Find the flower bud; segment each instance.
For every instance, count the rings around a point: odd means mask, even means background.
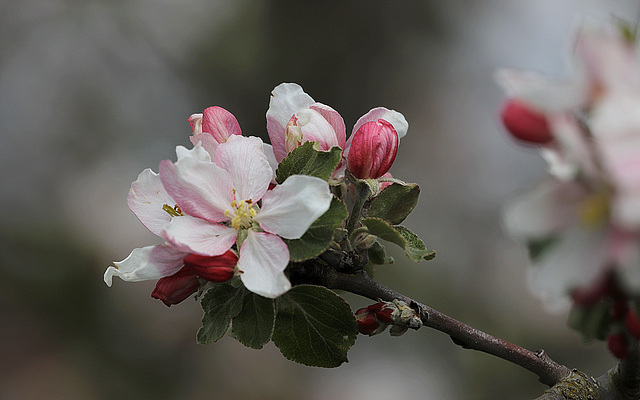
[[[626,337],[622,332],[618,332],[609,335],[606,340],[609,351],[618,359],[622,359],[626,358],[629,352],[629,343]]]
[[[353,175],[360,179],[375,179],[380,177],[389,171],[395,159],[398,148],[398,135],[392,124],[382,119],[375,121],[371,121],[364,124],[356,131],[351,139],[351,143],[348,156],[348,168]]]
[[[206,280],[217,282],[223,282],[231,279],[234,275],[238,257],[233,251],[228,251],[220,256],[205,256],[194,254],[187,255],[183,260],[185,266],[198,276]]]
[[[154,298],[162,301],[165,305],[170,306],[181,302],[199,289],[200,284],[196,275],[188,268],[183,267],[183,268],[173,275],[159,279],[151,295]]]
[[[508,132],[516,138],[522,141],[537,144],[543,144],[552,140],[553,136],[546,117],[523,102],[513,98],[507,100],[503,105],[500,114],[502,121]]]
[[[356,311],[355,316],[358,327],[359,333],[371,336],[377,334],[381,332],[386,328],[387,324],[381,324],[373,312],[372,312],[367,308],[363,308]]]

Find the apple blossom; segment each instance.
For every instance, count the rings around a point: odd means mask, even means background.
[[[290,289],[290,283],[283,273],[289,262],[288,247],[282,239],[296,239],[301,237],[313,222],[329,208],[332,196],[326,181],[311,176],[293,175],[272,190],[268,190],[273,174],[259,138],[253,137],[233,136],[218,146],[213,162],[201,156],[203,149],[198,145],[183,154],[175,163],[165,160],[160,165],[162,183],[184,215],[173,219],[164,229],[163,236],[174,246],[182,251],[211,256],[221,255],[237,244],[239,255],[238,265],[241,279],[247,289],[262,296],[274,298]]]
[[[267,129],[275,157],[278,162],[285,158],[287,154],[307,141],[318,142],[322,150],[328,150],[335,146],[344,148],[346,140],[346,130],[344,122],[339,113],[330,107],[314,101],[312,97],[303,91],[302,87],[294,83],[282,83],[274,88],[266,115],[267,123]]]
[[[237,260],[237,256],[231,251],[215,257],[205,257],[192,254],[181,250],[167,243],[134,249],[127,258],[119,262],[114,262],[114,266],[107,268],[104,277],[106,285],[111,286],[113,276],[117,276],[126,281],[137,281],[169,278],[162,281],[156,289],[154,298],[160,298],[166,303],[176,304],[178,298],[190,291],[193,284],[193,279],[187,279],[186,275],[198,276],[206,280],[219,282],[230,279],[233,275]],[[153,233],[161,237],[165,226],[175,217],[179,217],[183,214],[161,184],[160,176],[149,169],[145,169],[131,186],[127,200],[131,210],[145,226]],[[175,276],[179,271],[183,271],[179,276]]]

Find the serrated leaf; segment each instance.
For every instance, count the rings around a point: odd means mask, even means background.
[[[338,147],[334,147],[327,151],[323,151],[314,149],[314,142],[306,142],[288,154],[286,158],[281,161],[276,171],[276,182],[283,183],[289,176],[298,174],[312,176],[327,180],[331,175],[341,160],[342,150]]]
[[[231,331],[236,339],[245,346],[256,349],[260,349],[271,340],[275,319],[275,315],[274,300],[266,298],[245,290],[245,292],[242,303],[242,309],[238,315],[233,318]]]
[[[407,228],[399,225],[393,226],[381,219],[377,218],[366,218],[361,221],[368,229],[370,233],[392,243],[396,244],[405,250],[405,254],[412,260],[417,262],[423,259],[430,260],[435,257],[435,251],[427,249],[422,240],[414,233]]]
[[[400,224],[411,212],[417,204],[420,191],[418,184],[407,184],[393,183],[381,191],[379,195],[375,197],[370,206],[367,215],[369,217],[380,218],[387,221],[393,225]]]
[[[348,215],[346,205],[340,200],[333,196],[329,209],[313,223],[300,239],[283,239],[289,248],[290,256],[290,260],[298,262],[313,258],[324,252],[329,247],[333,240],[335,231],[342,223]]]
[[[330,368],[338,366],[347,361],[347,352],[354,343],[358,332],[354,316],[349,305],[339,296],[329,289],[320,286],[306,285],[300,285],[293,288],[277,299],[277,312],[276,323],[273,335],[273,341],[286,358],[304,365]]]
[[[218,284],[208,290],[202,298],[201,303],[204,313],[202,321],[202,326],[197,333],[197,343],[202,344],[210,344],[220,339],[228,329],[231,320],[239,314],[242,308],[244,292],[244,287],[237,288],[227,284]]]

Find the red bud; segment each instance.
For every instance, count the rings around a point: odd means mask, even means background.
[[[188,268],[183,267],[183,268],[173,275],[159,279],[151,295],[153,298],[161,300],[165,305],[170,306],[181,302],[198,290],[200,285],[196,275]]]
[[[363,308],[356,311],[355,315],[358,329],[361,334],[369,335],[370,336],[377,333],[381,327],[380,323],[373,312],[372,312],[367,308]]]
[[[546,117],[523,102],[516,99],[508,99],[503,105],[500,114],[504,125],[509,132],[516,138],[525,142],[539,144],[543,144],[551,141],[553,137]]]
[[[235,272],[235,268],[238,258],[236,254],[230,250],[220,256],[205,256],[193,254],[190,254],[185,257],[183,261],[186,267],[190,268],[197,275],[204,279],[215,282],[223,282],[232,278]]]

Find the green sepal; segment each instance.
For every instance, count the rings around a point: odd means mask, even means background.
[[[374,217],[383,219],[393,225],[399,224],[410,214],[417,204],[420,191],[420,187],[416,184],[407,184],[393,183],[381,191],[372,201],[367,214],[368,217]]]
[[[327,181],[341,160],[342,150],[338,147],[333,147],[327,151],[317,150],[313,147],[315,142],[306,142],[288,154],[286,158],[281,161],[276,171],[276,181],[281,185],[290,175],[307,175],[317,177]]]
[[[335,197],[333,197],[328,210],[313,223],[301,238],[297,239],[283,239],[289,248],[290,256],[290,260],[296,262],[307,260],[315,257],[326,251],[334,239],[334,235],[337,228],[341,225],[348,215],[346,205],[342,201]]]
[[[202,321],[202,326],[197,333],[197,343],[202,344],[210,344],[220,339],[228,330],[231,320],[241,312],[243,303],[244,290],[244,286],[236,287],[226,284],[217,284],[207,291],[202,298],[201,303],[204,313]]]
[[[242,304],[242,310],[232,320],[231,330],[233,337],[245,346],[256,349],[260,349],[271,340],[275,321],[275,311],[274,300],[263,297],[244,289],[244,294]]]
[[[392,264],[394,261],[393,257],[386,256],[386,252],[384,247],[377,241],[376,241],[373,246],[368,249],[369,261],[374,264],[381,265],[388,264]]]
[[[294,287],[283,295],[276,299],[277,311],[276,323],[273,335],[273,341],[286,358],[304,365],[329,368],[336,367],[347,361],[347,352],[355,342],[358,331],[354,316],[347,302],[332,291],[324,287],[309,285],[300,285]]]
[[[405,250],[405,254],[412,260],[416,262],[423,260],[432,260],[435,256],[435,251],[427,249],[423,241],[414,233],[407,228],[399,225],[392,226],[387,222],[378,218],[366,218],[361,221],[369,230],[370,233],[399,246]]]

